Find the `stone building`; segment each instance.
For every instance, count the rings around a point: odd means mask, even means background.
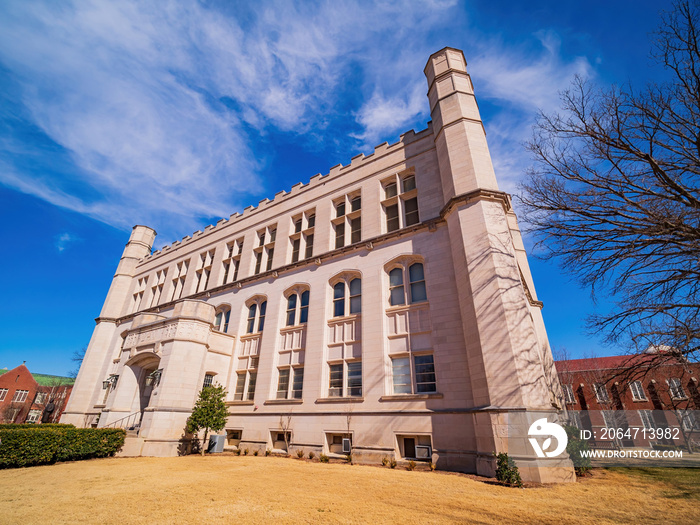
[[[493,452],[507,450],[509,416],[528,411],[556,412],[555,401],[561,394],[531,274],[509,196],[498,188],[463,52],[447,47],[431,56],[425,68],[432,121],[421,132],[405,132],[395,144],[380,144],[369,156],[356,155],[346,167],[340,164],[286,191],[152,253],[155,231],[143,225],[133,229],[99,317],[63,422],[123,426],[139,430],[126,446],[132,455],[174,455],[186,446],[185,422],[202,386],[217,382],[227,387],[230,415],[226,429],[229,445],[261,450],[287,447],[331,454],[352,452],[355,461],[378,462],[384,457],[433,460],[439,468],[494,474]],[[573,479],[569,460],[551,459],[543,466],[522,455],[516,457],[525,479],[548,481]]]

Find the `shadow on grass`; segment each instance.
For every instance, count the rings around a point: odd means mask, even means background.
[[[636,478],[644,482],[655,485],[664,484],[668,486],[670,490],[662,492],[663,496],[670,499],[691,499],[700,500],[700,468],[660,468],[656,467],[638,468],[629,468],[615,467],[608,470],[625,474]]]

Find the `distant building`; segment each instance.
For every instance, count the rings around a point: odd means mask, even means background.
[[[508,451],[512,419],[532,411],[556,417],[555,400],[561,393],[522,239],[509,196],[498,188],[472,84],[462,51],[446,48],[430,56],[425,71],[432,122],[421,132],[408,131],[394,144],[382,143],[369,156],[357,155],[345,166],[340,165],[244,210],[151,254],[156,232],[145,226],[135,226],[118,266],[79,373],[73,397],[61,421],[78,425],[121,426],[139,432],[124,445],[130,455],[174,456],[188,447],[185,424],[201,388],[218,382],[227,388],[230,415],[226,428],[229,444],[256,450],[292,448],[329,454],[352,454],[354,461],[379,463],[384,457],[435,462],[438,468],[495,474],[494,452]],[[516,457],[524,479],[545,482],[575,479],[568,459],[547,458],[539,461],[533,451]]]
[[[687,440],[693,442],[695,447],[700,447],[700,420],[697,412],[700,408],[700,396],[698,382],[700,378],[700,363],[682,363],[669,354],[667,358],[645,354],[629,356],[616,356],[556,361],[556,367],[563,389],[563,403],[569,412],[569,420],[580,429],[597,430],[594,434],[600,437],[602,427],[622,429],[617,445],[623,447],[648,447],[656,444],[669,445],[686,445]],[[673,431],[660,432],[656,429],[678,429]],[[599,445],[610,441],[598,438]],[[648,366],[653,358],[657,366]],[[641,429],[627,433],[625,429]]]
[[[58,422],[65,408],[71,393],[74,381],[72,378],[41,374],[32,374],[24,364],[10,370],[0,370],[0,422],[5,423],[41,423],[43,415],[49,403],[53,402],[53,409],[47,416],[47,422]]]

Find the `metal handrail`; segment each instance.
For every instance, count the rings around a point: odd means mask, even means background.
[[[138,411],[106,425],[102,428],[122,428],[128,430],[136,430],[138,435],[140,428],[141,421],[143,416],[143,411]]]

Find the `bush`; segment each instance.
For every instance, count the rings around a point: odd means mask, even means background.
[[[497,461],[496,478],[497,480],[510,486],[522,487],[523,485],[518,469],[513,460],[509,457],[507,453],[500,453],[496,455]]]
[[[11,429],[35,429],[58,428],[76,428],[73,424],[47,423],[43,424],[33,423],[24,423],[22,424],[0,424],[0,430]]]
[[[124,442],[126,433],[123,429],[106,428],[108,429],[76,428],[71,426],[47,427],[42,425],[31,428],[7,429],[0,429],[0,468],[8,468],[23,467],[54,463],[58,461],[69,461],[112,456],[120,449]]]
[[[235,454],[239,456],[240,456],[242,451],[240,450],[242,449],[238,448],[235,450]]]
[[[382,465],[386,467],[389,463],[389,459],[387,457],[383,457],[381,461]]]
[[[390,468],[393,469],[397,466],[397,461],[395,459],[391,459],[389,463]]]
[[[429,467],[431,471],[435,471],[436,469],[436,464],[432,462],[429,462]]]
[[[347,454],[345,460],[346,458],[346,462],[352,464],[352,454]]]
[[[303,449],[298,449],[296,452],[297,457],[300,459],[302,459],[304,456],[305,455]]]
[[[410,460],[407,467],[407,470],[412,471],[414,470],[416,466],[416,462],[412,460]]]
[[[248,450],[247,448],[243,450],[243,455],[248,455],[249,449]]]
[[[327,463],[329,462],[329,458],[328,456],[324,454],[320,454],[319,459],[319,461],[323,463]]]
[[[580,439],[579,429],[574,426],[565,426],[568,440],[566,451],[568,454],[574,465],[576,475],[580,477],[585,475],[592,468],[591,459],[582,455],[582,451],[588,450],[588,442]]]
[[[272,449],[266,449],[265,454],[265,456],[270,456],[272,451],[270,450]]]
[[[254,456],[258,456],[259,451],[257,450],[256,449],[253,453]]]
[[[313,460],[315,456],[315,453],[312,451],[310,451],[308,455],[309,459]]]

